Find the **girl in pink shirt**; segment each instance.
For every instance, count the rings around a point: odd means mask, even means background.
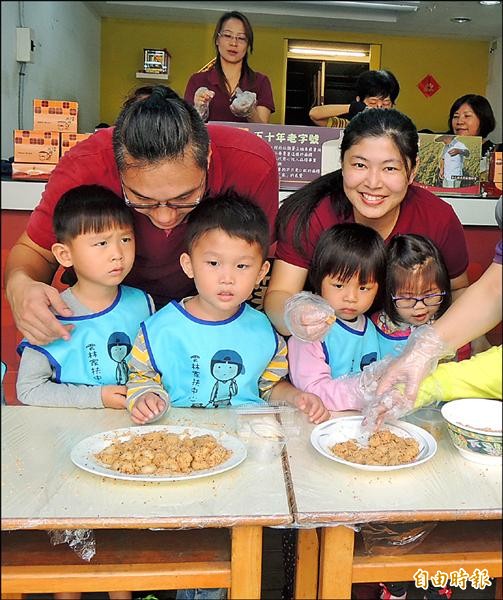
[[[315,292],[323,298],[331,308],[335,319],[328,332],[322,340],[306,342],[292,336],[288,343],[289,372],[292,383],[301,390],[311,392],[319,396],[328,410],[362,409],[358,399],[360,395],[348,393],[347,374],[360,372],[368,365],[381,358],[376,328],[365,314],[373,304],[380,286],[384,281],[386,258],[384,241],[374,229],[357,223],[347,223],[333,226],[322,235],[316,247],[309,275]],[[301,302],[305,293],[299,295]]]

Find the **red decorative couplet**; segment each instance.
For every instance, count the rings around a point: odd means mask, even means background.
[[[424,96],[428,98],[434,95],[440,88],[439,84],[432,75],[428,74],[418,84],[417,86]]]

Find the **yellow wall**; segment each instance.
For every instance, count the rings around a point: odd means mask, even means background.
[[[420,38],[314,30],[254,27],[255,49],[249,62],[252,68],[268,75],[271,80],[277,112],[271,118],[271,123],[283,123],[286,81],[286,38],[332,41],[362,42],[382,45],[382,58],[381,67],[392,71],[399,81],[401,89],[396,108],[411,116],[418,129],[428,128],[437,131],[446,130],[449,107],[456,98],[467,93],[485,94],[487,82],[489,43],[462,39]],[[189,76],[214,57],[212,38],[214,24],[181,23],[123,20],[103,18],[102,25],[101,90],[101,120],[113,123],[125,98],[137,86],[151,84],[157,81],[136,79],[135,74],[143,67],[143,48],[167,48],[172,57],[170,80],[157,82],[170,86],[182,96]],[[433,75],[442,88],[432,98],[425,98],[416,85],[427,73]]]

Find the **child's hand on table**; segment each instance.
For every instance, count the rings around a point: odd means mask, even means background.
[[[166,402],[158,395],[152,392],[148,392],[139,397],[131,410],[131,419],[137,424],[142,425],[147,423],[164,413],[167,407]]]
[[[101,391],[101,397],[104,408],[121,409],[125,409],[127,405],[126,402],[126,385],[108,385],[106,386],[102,386]]]
[[[323,404],[320,398],[314,394],[298,390],[292,399],[295,406],[308,416],[310,422],[317,424],[324,422],[330,418],[330,413]]]

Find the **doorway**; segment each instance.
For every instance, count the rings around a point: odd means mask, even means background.
[[[380,46],[368,44],[357,44],[295,40],[288,40],[288,47],[286,77],[285,112],[285,124],[312,126],[313,124],[309,117],[309,111],[313,106],[324,104],[350,104],[356,97],[356,81],[361,73],[370,69],[380,68]]]

